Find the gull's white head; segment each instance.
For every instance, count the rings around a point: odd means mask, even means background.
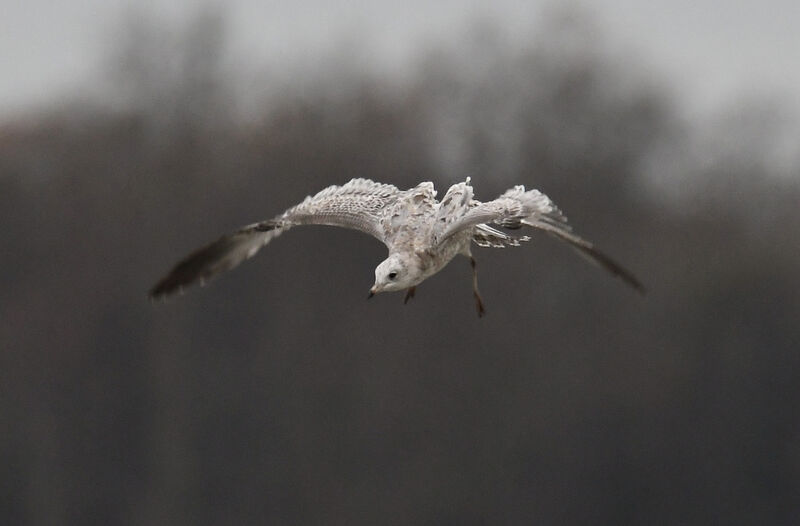
[[[400,291],[414,286],[419,283],[419,269],[417,264],[408,257],[398,254],[393,254],[377,266],[375,270],[375,283],[370,290],[370,297],[375,294],[382,292]]]

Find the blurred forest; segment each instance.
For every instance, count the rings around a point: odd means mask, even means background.
[[[478,24],[451,48],[428,49],[405,80],[378,78],[339,56],[315,74],[282,80],[240,105],[232,62],[225,57],[225,17],[207,12],[171,30],[143,17],[126,24],[110,51],[108,79],[116,87],[114,104],[72,103],[0,125],[0,410],[5,427],[0,436],[0,522],[7,524],[800,524],[800,273],[800,153],[786,135],[798,121],[776,101],[749,100],[700,121],[684,117],[663,78],[641,60],[604,51],[602,30],[584,16],[550,16],[535,27],[525,46],[508,44],[500,30]],[[241,225],[270,217],[327,185],[363,176],[405,188],[430,179],[440,190],[471,175],[478,199],[490,199],[515,183],[539,188],[560,204],[576,230],[632,269],[650,290],[643,299],[544,235],[520,249],[475,250],[487,316],[478,321],[472,304],[469,264],[459,259],[423,285],[408,306],[397,293],[364,301],[385,248],[367,235],[325,227],[296,229],[236,271],[164,304],[146,300],[147,289],[185,253]]]

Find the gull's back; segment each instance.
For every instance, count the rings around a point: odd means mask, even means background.
[[[415,187],[405,191],[389,209],[383,218],[383,226],[387,234],[387,244],[391,251],[405,251],[422,249],[426,248],[432,221],[436,211],[436,192],[432,182],[423,182]]]

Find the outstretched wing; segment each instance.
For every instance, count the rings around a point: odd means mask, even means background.
[[[641,293],[645,291],[644,287],[634,275],[601,251],[588,241],[573,233],[565,217],[558,208],[548,197],[537,190],[525,191],[524,186],[515,186],[493,201],[482,203],[474,202],[474,206],[457,220],[451,223],[437,237],[435,241],[440,243],[457,232],[477,227],[485,223],[490,223],[511,229],[516,229],[524,225],[542,230],[555,237],[570,244],[579,254],[610,272]]]
[[[328,187],[272,219],[244,227],[188,255],[151,289],[150,296],[156,298],[167,296],[196,282],[204,282],[223,272],[238,266],[241,262],[255,255],[259,249],[289,228],[299,225],[324,225],[344,227],[361,231],[385,242],[386,234],[381,225],[382,211],[397,199],[401,192],[393,185],[381,184],[365,179],[353,179],[344,185]]]

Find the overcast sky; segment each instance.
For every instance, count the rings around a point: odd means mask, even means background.
[[[595,14],[605,32],[618,45],[631,46],[696,106],[720,105],[741,97],[765,95],[783,97],[800,106],[800,0],[598,0],[591,2],[576,2]],[[475,18],[488,15],[514,35],[533,27],[544,6],[553,5],[552,0],[438,0],[343,0],[230,0],[224,3],[235,50],[245,50],[259,60],[321,52],[355,30],[369,40],[371,49],[387,60],[408,60],[422,43],[454,39]],[[126,10],[133,4],[138,9],[179,20],[205,3],[191,0],[41,0],[0,0],[0,118],[36,105],[51,102],[77,90],[97,73],[114,31]]]

